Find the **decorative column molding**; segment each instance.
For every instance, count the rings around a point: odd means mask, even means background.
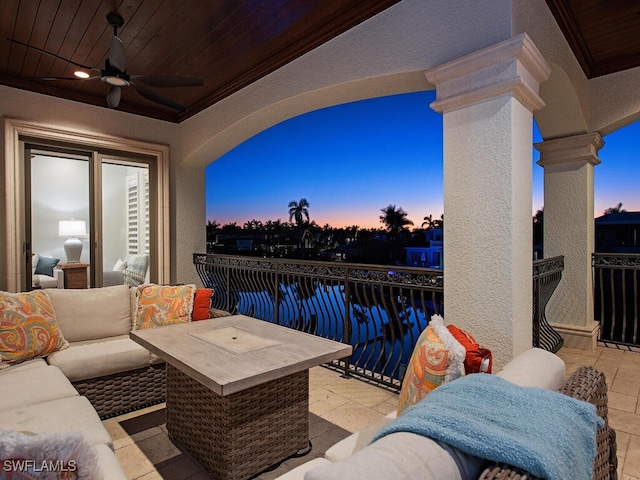
[[[442,114],[504,95],[510,94],[532,112],[545,106],[539,95],[539,85],[550,77],[551,69],[528,35],[523,34],[470,54],[429,70],[425,74],[428,81],[437,86],[437,99],[430,106]]]
[[[597,155],[598,151],[604,146],[604,141],[598,132],[579,135],[548,140],[534,144],[535,148],[540,152],[540,160],[536,163],[543,167],[548,167],[557,165],[576,163],[589,163],[594,166],[600,164],[601,162]]]

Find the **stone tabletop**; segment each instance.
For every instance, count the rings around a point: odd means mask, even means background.
[[[242,315],[236,315],[220,318],[133,331],[130,335],[132,339],[184,373],[195,379],[218,394],[224,396],[308,369],[314,366],[351,355],[352,347],[347,345]]]

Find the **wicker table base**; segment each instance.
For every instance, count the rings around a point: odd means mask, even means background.
[[[308,370],[223,397],[218,395],[171,365],[167,364],[167,428],[172,440],[187,451],[208,470],[215,479],[243,480],[249,478],[308,446]]]

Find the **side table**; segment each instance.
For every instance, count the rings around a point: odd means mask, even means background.
[[[64,289],[79,289],[88,288],[88,276],[87,269],[90,265],[87,263],[60,263],[56,266],[63,270],[64,280]]]

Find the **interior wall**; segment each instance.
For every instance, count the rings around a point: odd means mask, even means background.
[[[60,220],[84,220],[89,229],[89,161],[83,160],[41,155],[35,155],[31,160],[31,180],[32,251],[43,256],[51,256],[59,259],[62,263],[66,262],[66,257],[63,247],[66,238],[59,237],[58,226]],[[81,239],[83,243],[81,262],[89,263],[88,237]]]

